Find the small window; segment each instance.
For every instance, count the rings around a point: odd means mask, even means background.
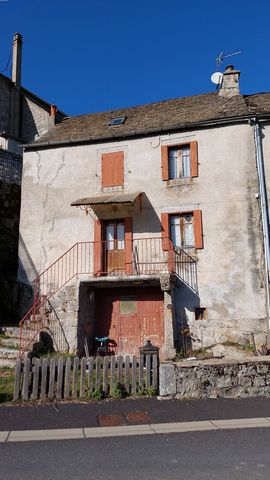
[[[110,126],[119,126],[124,124],[127,117],[125,116],[120,116],[122,117],[117,117],[110,120],[109,125]]]
[[[186,214],[170,215],[170,237],[175,247],[184,248],[195,248],[194,226],[194,222],[193,213],[184,213]]]
[[[196,307],[195,310],[195,320],[205,320],[207,315],[206,316],[207,312],[207,311],[206,307]]]
[[[186,178],[191,176],[190,161],[190,145],[184,145],[179,147],[171,147],[168,149],[169,157],[169,179]]]
[[[166,181],[169,180],[196,177],[198,176],[198,148],[197,141],[192,141],[192,142],[183,144],[173,145],[162,145],[161,149],[162,165],[162,179]]]

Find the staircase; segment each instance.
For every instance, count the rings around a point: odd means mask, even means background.
[[[0,367],[15,367],[17,357],[19,352],[20,340],[20,329],[17,327],[1,327],[0,344]]]
[[[101,270],[97,271],[97,265],[101,265],[102,261],[95,262],[98,253],[107,251],[105,242],[79,242],[74,245],[34,280],[32,284],[34,297],[34,301],[32,306],[20,323],[20,358],[32,349],[32,345],[39,340],[40,331],[47,331],[54,340],[54,348],[58,351],[66,351],[68,346],[64,331],[56,313],[50,302],[51,297],[66,285],[74,278],[80,275],[87,274],[89,278],[114,275],[115,272],[109,273]],[[132,243],[132,252],[130,263],[124,271],[116,272],[117,275],[159,275],[163,273],[172,273],[195,293],[197,292],[197,282],[196,261],[182,249],[175,249],[170,240],[166,240],[166,248],[164,248],[164,238],[151,238],[135,239]]]

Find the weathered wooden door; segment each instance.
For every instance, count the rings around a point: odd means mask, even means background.
[[[104,222],[104,254],[103,256],[104,260],[104,272],[111,274],[122,274],[125,270],[125,226],[124,221],[114,220],[116,221]]]
[[[116,343],[115,354],[127,354],[134,355],[139,355],[139,347],[143,345],[147,339],[151,340],[153,345],[162,347],[164,340],[163,307],[163,294],[158,287],[133,288],[128,288],[102,289],[96,291],[96,325],[95,334],[99,336],[108,336]]]

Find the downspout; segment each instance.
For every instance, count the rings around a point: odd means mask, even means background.
[[[264,166],[263,154],[260,127],[256,117],[251,119],[254,130],[255,150],[259,184],[260,201],[262,220],[263,233],[263,237],[265,260],[265,272],[266,294],[266,307],[268,319],[268,330],[270,330],[270,309],[269,286],[270,255],[269,221],[268,208]]]

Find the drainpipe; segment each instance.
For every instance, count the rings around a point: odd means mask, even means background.
[[[269,286],[270,255],[269,220],[267,198],[266,186],[265,181],[265,176],[263,155],[261,135],[260,126],[255,116],[251,121],[254,129],[255,150],[256,156],[256,162],[258,174],[259,185],[260,201],[262,220],[263,233],[263,237],[265,260],[265,271],[266,293],[266,305],[268,320],[268,328],[270,331],[270,309]]]

